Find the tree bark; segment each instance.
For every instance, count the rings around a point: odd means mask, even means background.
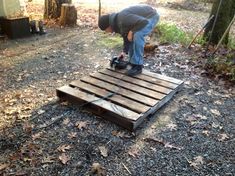
[[[216,45],[219,41],[223,35],[229,25],[235,14],[235,0],[222,0],[222,3],[219,11],[217,20],[216,21],[214,30],[212,32],[212,29],[215,18],[212,20],[206,28],[204,34],[204,38],[208,41],[210,37],[211,39],[210,44]],[[212,15],[216,16],[217,11],[220,1],[221,0],[215,0],[213,4],[210,16]],[[223,41],[223,44],[227,44],[228,43],[229,33],[228,33]]]
[[[71,3],[71,0],[45,0],[45,6],[44,15],[44,19],[56,19],[60,17],[61,13],[61,7],[63,3]]]
[[[63,4],[62,5],[61,9],[60,24],[63,26],[72,26],[76,25],[77,21],[77,11],[74,5],[65,3]]]

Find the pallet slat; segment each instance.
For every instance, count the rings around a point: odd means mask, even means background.
[[[155,73],[145,70],[143,70],[143,74],[148,76],[151,77],[156,78],[169,82],[179,85],[183,83],[183,81],[170,77],[163,75]]]
[[[159,77],[163,76],[161,75],[162,76],[152,77],[144,74],[140,74],[133,77],[135,78],[146,81],[146,82],[150,82],[150,83],[162,86],[167,88],[174,89],[180,84],[180,81],[176,81],[174,82],[179,82],[179,84],[170,82],[159,78]],[[126,72],[123,70],[118,70],[116,71],[115,69],[115,73],[116,72],[124,74]],[[144,69],[143,72],[146,72]],[[109,69],[107,70],[111,70],[113,69]]]

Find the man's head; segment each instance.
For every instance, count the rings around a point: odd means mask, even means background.
[[[113,32],[113,31],[110,25],[109,20],[109,16],[110,16],[108,13],[107,15],[103,15],[99,18],[98,25],[101,30],[108,32]]]

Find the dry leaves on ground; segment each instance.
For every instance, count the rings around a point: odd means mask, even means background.
[[[137,147],[133,147],[129,149],[128,154],[133,157],[138,157],[139,155],[139,149]]]
[[[43,158],[42,163],[44,164],[48,163],[52,163],[55,162],[55,157],[51,156],[47,156]]]
[[[77,121],[79,122],[75,122],[77,123],[75,124],[78,129],[82,130],[83,129],[87,129],[87,125],[90,123],[87,121]]]
[[[223,133],[218,135],[218,140],[221,142],[227,140],[225,139],[229,139],[229,136],[227,134]]]
[[[192,161],[188,161],[191,167],[195,168],[193,169],[198,169],[204,162],[203,161],[203,157],[201,156],[196,156],[198,157],[194,157]]]
[[[92,174],[97,174],[97,176],[105,176],[106,175],[106,171],[105,170],[99,163],[96,162],[92,164],[91,169]]]
[[[103,157],[107,157],[108,155],[108,149],[104,146],[100,146],[98,147],[100,151],[100,152]]]
[[[210,109],[210,112],[215,115],[218,116],[220,116],[221,115],[219,111],[216,109]]]
[[[114,130],[113,132],[112,130],[112,135],[118,137],[123,138],[125,134],[125,132],[118,131]]]
[[[72,148],[70,145],[65,145],[67,144],[60,146],[57,148],[57,150],[62,152],[66,152],[66,150],[68,150]]]
[[[70,121],[69,118],[67,118],[63,120],[63,125],[68,125]]]
[[[37,133],[36,133],[32,135],[32,139],[35,140],[41,138],[41,137],[43,134],[43,132],[39,132]]]
[[[4,163],[0,163],[0,171],[1,171],[7,168],[10,164]]]
[[[59,160],[64,164],[66,164],[70,159],[71,158],[64,153],[63,153],[59,156]]]
[[[171,131],[176,130],[177,130],[177,125],[173,123],[169,123],[171,124],[167,124],[167,128],[171,130]]]
[[[76,132],[72,132],[68,134],[68,138],[71,139],[76,138],[77,134]]]

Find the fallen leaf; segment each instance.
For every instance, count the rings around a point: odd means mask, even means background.
[[[43,133],[44,132],[38,132],[40,133],[33,134],[32,137],[33,140],[39,139]]]
[[[214,128],[217,128],[222,129],[223,127],[218,124],[217,125],[214,121],[212,124],[213,129]]]
[[[217,105],[222,105],[222,102],[219,100],[218,100],[213,103]]]
[[[104,146],[100,146],[98,147],[102,156],[107,157],[108,155],[108,149]]]
[[[177,125],[173,123],[169,123],[171,124],[167,124],[167,128],[168,128],[172,131],[177,129]]]
[[[68,104],[68,101],[65,101],[60,103],[62,106],[68,106],[69,102]]]
[[[148,142],[151,141],[159,143],[165,145],[164,141],[162,140],[164,139],[161,139],[153,137],[150,137],[142,139]]]
[[[48,163],[52,163],[55,162],[55,157],[49,156],[47,156],[43,158],[42,163],[44,164]]]
[[[76,127],[81,130],[84,128],[85,129],[86,129],[88,124],[90,123],[86,121],[79,121],[77,122],[76,123]]]
[[[106,174],[105,170],[104,169],[100,164],[95,162],[96,163],[93,163],[91,167],[91,171],[93,174],[97,174],[97,176],[105,176]]]
[[[4,110],[3,112],[7,115],[19,114],[20,112],[20,110],[14,107],[9,107],[9,108]]]
[[[68,125],[70,121],[69,118],[67,118],[63,120],[63,125]]]
[[[77,134],[76,132],[72,132],[68,134],[68,137],[69,139],[76,138]]]
[[[219,139],[218,140],[222,142],[223,141],[230,138],[229,137],[227,134],[223,133],[221,134],[219,134],[218,137]]]
[[[45,110],[39,109],[41,110],[38,110],[37,114],[41,115],[41,114],[45,113]]]
[[[190,166],[196,169],[198,169],[204,162],[203,161],[203,157],[201,156],[196,156],[198,157],[193,157],[195,158],[191,161],[189,161]]]
[[[139,154],[139,149],[136,147],[132,147],[128,152],[129,155],[133,157],[137,157]]]
[[[207,130],[203,130],[202,133],[203,134],[207,136],[209,136],[209,133],[211,133]]]
[[[119,131],[119,132],[114,130],[113,132],[112,130],[112,135],[118,137],[123,138],[125,136],[125,132],[123,132]]]
[[[59,160],[64,164],[66,164],[70,159],[71,158],[64,153],[63,153],[59,156]]]
[[[197,121],[199,119],[195,116],[193,115],[188,117],[187,116],[186,121],[192,122],[193,121]]]
[[[214,114],[215,115],[220,116],[221,115],[219,111],[216,109],[210,109],[210,112]]]
[[[0,171],[1,171],[7,168],[10,164],[4,163],[0,163]]]
[[[34,125],[27,121],[23,124],[23,129],[25,133],[31,133],[33,128],[34,128]]]
[[[63,146],[59,146],[57,149],[57,150],[62,152],[66,152],[66,150],[68,150],[72,148],[70,145],[61,145]]]

